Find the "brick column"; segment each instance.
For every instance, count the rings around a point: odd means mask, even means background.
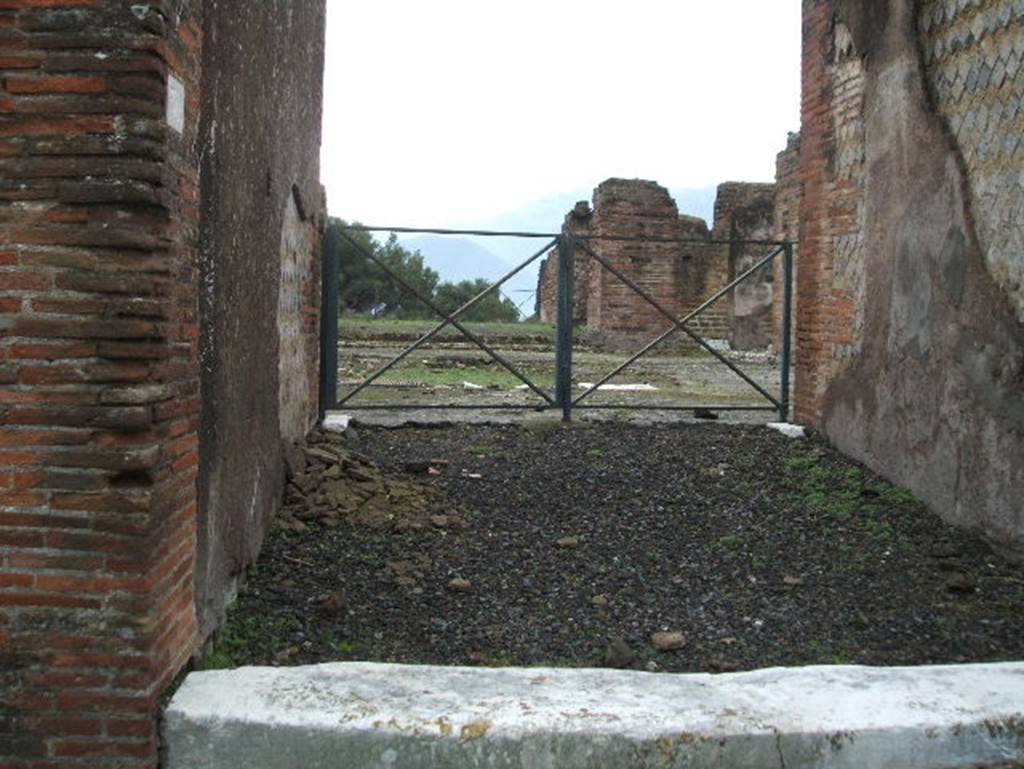
[[[0,767],[152,767],[157,764],[154,719],[158,698],[192,652],[196,641],[193,590],[198,409],[198,359],[194,246],[197,216],[195,138],[198,104],[200,25],[195,2],[133,4],[114,0],[8,0],[0,3],[0,307],[0,569]]]
[[[799,269],[797,275],[796,306],[795,421],[819,426],[825,388],[856,354],[859,329],[856,277],[840,273],[864,262],[863,251],[864,229],[861,224],[863,200],[863,75],[861,59],[844,38],[850,34],[836,23],[835,0],[803,0],[802,119],[800,146],[800,178],[803,187],[800,208]]]

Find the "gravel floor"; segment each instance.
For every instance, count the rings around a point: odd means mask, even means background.
[[[669,671],[724,671],[802,664],[925,664],[1024,658],[1024,579],[1021,568],[998,557],[982,541],[944,525],[907,494],[815,440],[791,440],[760,426],[591,424],[567,427],[551,422],[526,426],[362,429],[354,443],[314,436],[317,461],[297,474],[284,515],[271,533],[211,659],[211,664],[291,664],[354,659],[468,665],[607,665]],[[343,458],[332,471],[331,455]]]

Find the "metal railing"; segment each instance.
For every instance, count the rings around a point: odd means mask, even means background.
[[[574,409],[613,409],[673,411],[777,411],[782,422],[788,419],[790,400],[791,320],[793,271],[793,247],[791,242],[763,240],[730,241],[681,238],[657,238],[618,236],[587,236],[559,233],[381,227],[330,224],[324,246],[321,338],[320,414],[341,407],[353,410],[438,409],[482,410],[487,409],[559,409],[565,422],[571,420]],[[341,247],[343,242],[381,270],[389,279],[432,311],[441,321],[338,398],[338,282]],[[431,298],[404,279],[350,234],[354,232],[420,234],[541,239],[545,244],[525,260],[450,313],[445,311]],[[528,388],[540,400],[534,404],[461,403],[457,404],[390,403],[352,404],[352,400],[450,325]],[[577,249],[629,288],[672,325],[576,397],[572,397],[574,257]],[[553,248],[558,252],[554,393],[545,390],[458,318]],[[679,318],[593,247],[596,241],[616,241],[675,244],[763,246],[771,251],[696,307]],[[598,404],[586,401],[600,388],[677,333],[685,335],[750,386],[762,400],[753,404]],[[781,256],[783,282],[780,343],[780,390],[777,398],[692,328],[692,323],[717,302]]]

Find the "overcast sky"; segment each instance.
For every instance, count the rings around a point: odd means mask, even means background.
[[[772,181],[775,156],[799,121],[800,0],[393,0],[328,0],[327,54],[322,174],[331,214],[369,224],[447,226],[472,223],[547,196],[597,184],[610,176],[653,179],[668,187],[701,187],[727,180]]]

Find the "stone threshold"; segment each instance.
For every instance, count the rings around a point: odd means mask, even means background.
[[[735,674],[658,674],[600,669],[472,668],[346,663],[287,668],[249,668],[191,673],[166,708],[162,722],[165,769],[321,769],[341,767],[348,769],[585,769],[672,769],[712,767],[735,769],[945,769],[1024,766],[1024,662],[895,668],[832,666],[769,669]]]

